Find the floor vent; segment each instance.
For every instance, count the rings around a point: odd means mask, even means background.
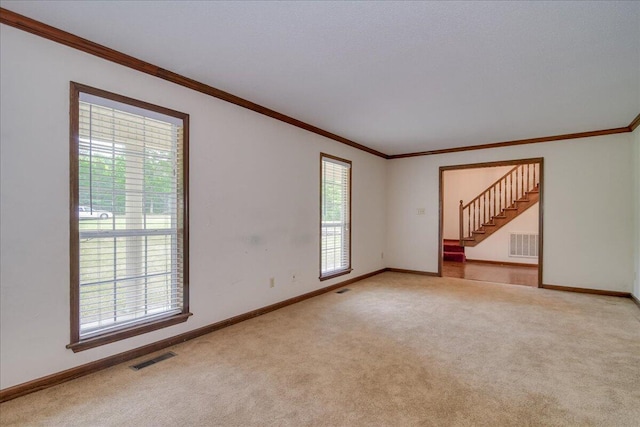
[[[350,289],[346,288],[344,289],[342,289],[336,292],[336,293],[340,294],[350,291]]]
[[[534,258],[538,257],[538,234],[512,233],[510,235],[510,244],[509,257],[519,257]]]
[[[176,354],[172,352],[168,352],[154,358],[137,364],[132,366],[130,366],[130,368],[136,371],[137,371],[144,368],[159,362],[173,357],[177,355]]]

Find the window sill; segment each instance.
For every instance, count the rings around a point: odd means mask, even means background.
[[[335,272],[332,272],[326,275],[318,277],[320,281],[323,281],[328,280],[334,278],[344,275],[348,274],[352,271],[354,271],[350,268],[348,269]]]
[[[84,339],[68,344],[66,348],[71,349],[74,353],[82,351],[128,338],[170,326],[185,322],[193,313],[182,313],[170,317],[152,321],[147,323],[137,324],[126,328]]]

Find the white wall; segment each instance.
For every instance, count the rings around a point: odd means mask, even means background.
[[[465,247],[465,253],[467,258],[473,260],[481,260],[505,262],[533,264],[538,264],[538,258],[515,257],[509,256],[510,233],[517,233],[538,234],[539,204],[535,204],[517,217],[494,233],[475,247]]]
[[[450,170],[443,172],[443,224],[443,233],[444,239],[459,239],[459,202],[463,199],[463,204],[467,204],[515,166],[501,166],[499,167],[494,167],[467,169]]]
[[[633,280],[633,212],[631,144],[629,133],[597,137],[419,157],[389,160],[387,188],[387,248],[385,257],[389,267],[434,272],[438,270],[439,166],[446,166],[537,157],[544,157],[544,260],[543,283],[547,284],[630,292]],[[416,215],[416,208],[426,208],[425,215]]]
[[[634,223],[635,227],[634,240],[634,279],[633,294],[640,299],[640,127],[637,127],[632,135],[633,147],[633,169],[634,173],[633,184],[634,214]]]
[[[1,209],[0,214],[1,252],[1,303],[0,388],[4,388],[135,348],[385,267],[380,253],[385,249],[385,204],[386,160],[233,105],[2,25],[0,36]],[[191,318],[185,323],[75,354],[64,347],[69,341],[69,81],[75,81],[181,111],[190,113],[190,228]],[[319,161],[321,151],[353,161],[353,273],[322,283],[318,281]],[[269,276],[277,279],[275,288],[269,289]],[[290,281],[291,273],[298,275],[295,284]]]

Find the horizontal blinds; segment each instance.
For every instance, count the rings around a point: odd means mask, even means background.
[[[322,220],[321,229],[321,275],[328,275],[345,270],[350,268],[350,167],[350,163],[327,157],[322,157],[322,178],[321,201]]]
[[[79,118],[78,169],[79,190],[78,197],[80,338],[181,312],[183,305],[182,247],[183,195],[180,176],[183,172],[182,126],[173,118],[165,120],[157,113],[138,108],[127,109],[108,100],[93,96],[84,99],[81,94]]]

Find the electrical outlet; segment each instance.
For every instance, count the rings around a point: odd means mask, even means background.
[[[381,259],[384,259],[384,254],[385,253],[381,252]]]
[[[418,208],[417,211],[417,215],[425,215],[425,208]]]
[[[269,280],[270,288],[274,288],[275,286],[275,278],[273,277],[272,276]]]
[[[297,275],[296,273],[292,273],[291,276],[291,282],[294,283],[297,281]]]

